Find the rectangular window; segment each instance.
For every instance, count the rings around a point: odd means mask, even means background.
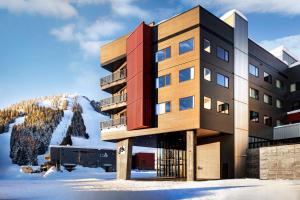
[[[294,83],[290,85],[290,92],[295,92],[296,90],[296,84]]]
[[[183,69],[179,71],[179,82],[183,82],[185,81],[194,79],[194,67],[190,67],[190,68]]]
[[[217,101],[217,112],[227,114],[229,114],[229,104],[227,103],[225,103],[221,101]]]
[[[229,86],[229,78],[221,74],[217,73],[217,84],[224,87],[228,88]]]
[[[155,61],[158,62],[162,61],[171,57],[171,49],[172,48],[168,47],[167,48],[157,51],[155,55]]]
[[[259,91],[255,89],[251,88],[250,87],[249,95],[250,97],[255,99],[258,100],[259,98]]]
[[[264,124],[268,126],[272,126],[272,117],[266,116],[264,116]]]
[[[283,101],[278,99],[276,101],[276,107],[281,109],[282,107],[283,109]]]
[[[208,81],[211,81],[211,70],[207,68],[204,68],[203,72],[204,76],[204,79]]]
[[[156,115],[158,115],[170,112],[171,110],[171,106],[169,101],[167,102],[156,104]]]
[[[179,54],[183,54],[193,50],[194,48],[194,38],[190,38],[192,39],[189,39],[179,43]]]
[[[276,87],[280,89],[284,88],[283,87],[283,82],[277,79],[276,80]]]
[[[190,97],[181,98],[179,99],[180,109],[181,110],[185,110],[194,108],[194,96],[188,96]]]
[[[204,96],[204,107],[205,109],[209,109],[210,111],[212,103],[211,98]]]
[[[264,73],[264,81],[269,83],[272,84],[272,77],[269,73],[265,72]]]
[[[271,105],[272,105],[272,96],[265,94],[264,95],[264,103]]]
[[[250,121],[254,122],[259,123],[259,113],[254,111],[250,111],[250,117],[249,115]]]
[[[258,77],[259,75],[259,71],[258,67],[254,66],[256,65],[249,64],[249,73],[254,76]]]
[[[229,51],[228,51],[221,47],[217,47],[217,57],[227,62],[229,62]]]
[[[204,51],[209,52],[207,53],[211,53],[211,48],[210,41],[206,39],[204,39],[203,46]]]
[[[171,79],[170,74],[166,75],[164,75],[157,78],[156,79],[156,88],[159,88],[164,87],[170,85]]]

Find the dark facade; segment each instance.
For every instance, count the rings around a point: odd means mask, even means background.
[[[145,170],[153,170],[155,169],[154,164],[155,166],[155,154],[153,153],[136,153],[132,158],[132,169]]]
[[[106,171],[116,171],[116,152],[115,150],[105,149],[96,149],[82,148],[72,147],[56,146],[51,146],[50,149],[50,162],[55,165],[59,164],[63,166],[67,164],[80,165],[84,167],[90,167],[95,168],[100,167],[104,169]]]

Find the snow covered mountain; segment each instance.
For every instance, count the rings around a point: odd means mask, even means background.
[[[0,154],[1,164],[0,168],[12,163],[20,165],[27,164],[31,165],[42,164],[43,162],[44,155],[48,152],[50,145],[61,145],[67,137],[69,142],[71,141],[72,146],[76,146],[92,148],[113,148],[114,144],[101,141],[100,134],[99,122],[106,117],[97,112],[90,100],[86,97],[76,94],[65,94],[60,95],[33,99],[16,104],[6,109],[7,110],[11,109],[19,112],[20,116],[12,119],[10,121],[8,131],[0,134],[0,144],[4,144],[0,148],[1,156]],[[25,114],[24,118],[20,115]],[[6,155],[8,151],[10,155]]]

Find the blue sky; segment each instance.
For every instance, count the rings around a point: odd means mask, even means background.
[[[209,1],[203,0],[84,0],[0,0],[0,94],[0,109],[13,103],[31,98],[69,92],[85,95],[92,99],[98,100],[108,95],[99,90],[99,79],[109,73],[100,68],[99,56],[100,52],[100,45],[105,43],[130,31],[142,21],[149,22],[153,21],[157,22],[193,7],[199,4],[218,16],[233,8],[240,10],[246,15],[249,21],[249,37],[269,49],[283,44],[300,58],[300,5],[297,0],[287,0],[279,2],[275,0],[213,0]]]

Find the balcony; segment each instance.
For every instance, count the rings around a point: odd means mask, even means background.
[[[105,91],[110,93],[114,93],[119,90],[126,85],[126,69],[124,69],[113,73],[100,79],[100,83],[101,89]]]
[[[126,92],[125,94],[120,94],[122,95],[115,96],[101,100],[100,103],[100,108],[102,112],[107,112],[105,113],[113,114],[117,113],[126,107],[127,96]]]
[[[113,119],[108,121],[100,122],[100,128],[101,130],[115,128],[121,128],[126,126],[126,117],[121,117],[117,119]]]

